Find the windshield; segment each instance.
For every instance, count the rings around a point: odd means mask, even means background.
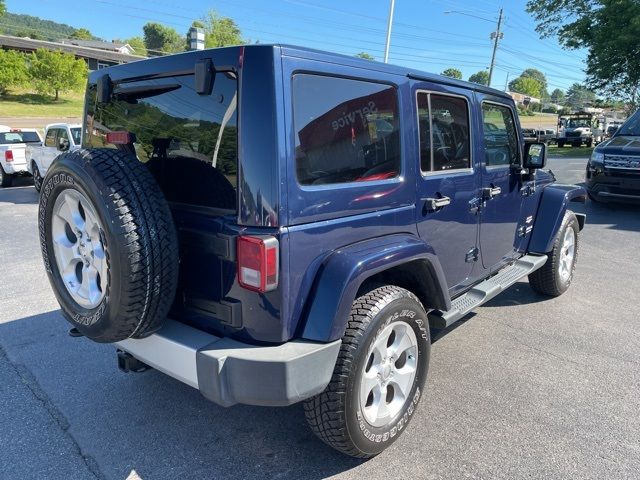
[[[40,138],[36,132],[7,132],[5,133],[0,133],[0,144],[9,144],[32,143],[37,143],[41,142]]]
[[[623,126],[620,127],[616,133],[616,135],[640,136],[640,109],[625,122]]]
[[[580,119],[575,119],[571,120],[568,120],[567,125],[567,127],[572,128],[586,127],[590,127],[590,123],[588,120]]]
[[[73,138],[73,141],[75,145],[80,145],[81,143],[81,133],[82,129],[79,127],[73,127],[75,128],[70,128],[71,134]]]

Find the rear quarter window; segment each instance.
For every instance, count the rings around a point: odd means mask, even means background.
[[[293,78],[293,114],[295,133],[295,162],[298,182],[304,186],[385,180],[397,177],[401,170],[400,151],[400,139],[397,92],[395,87],[389,85],[350,79],[308,74],[295,74]]]

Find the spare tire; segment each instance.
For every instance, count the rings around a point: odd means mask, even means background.
[[[133,156],[115,149],[76,150],[59,156],[43,180],[39,208],[39,229],[42,254],[49,280],[66,319],[84,335],[98,342],[114,342],[129,338],[141,338],[149,335],[160,328],[174,299],[178,275],[178,245],[176,232],[169,207],[159,187],[148,169]]]

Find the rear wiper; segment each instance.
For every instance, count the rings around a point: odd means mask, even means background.
[[[159,85],[127,87],[121,87],[116,89],[113,93],[113,99],[120,100],[130,103],[136,103],[137,100],[152,97],[173,91],[181,88],[181,84],[170,84],[166,85]]]

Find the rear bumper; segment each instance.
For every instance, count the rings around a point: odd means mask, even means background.
[[[17,162],[8,162],[3,165],[4,169],[7,174],[26,174],[30,173],[27,167],[27,163]]]
[[[303,400],[323,391],[330,381],[341,344],[340,340],[329,343],[319,343],[303,341],[292,341],[276,346],[256,346],[212,335],[169,319],[160,331],[144,339],[128,339],[116,344],[121,349],[154,368],[199,390],[207,398],[222,406],[230,406],[237,403],[267,406],[286,406]]]

